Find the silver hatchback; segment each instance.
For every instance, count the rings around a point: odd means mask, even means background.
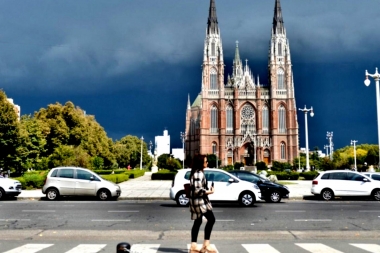
[[[120,196],[121,192],[120,186],[109,181],[103,179],[95,173],[85,168],[71,167],[58,167],[52,169],[48,174],[44,185],[42,189],[42,193],[45,194],[48,200],[55,200],[61,196],[97,196],[101,200],[117,199]]]

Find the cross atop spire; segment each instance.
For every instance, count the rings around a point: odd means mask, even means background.
[[[215,0],[210,0],[210,5],[209,12],[208,23],[207,34],[218,34],[219,32],[217,17],[216,13],[216,9]]]
[[[273,33],[276,34],[280,33],[284,34],[284,24],[283,20],[281,7],[280,0],[276,0],[275,4],[273,22]]]

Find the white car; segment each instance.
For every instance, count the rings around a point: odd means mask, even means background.
[[[22,189],[22,187],[21,183],[17,180],[12,179],[8,178],[0,178],[0,199],[2,199],[6,197],[7,196],[13,197],[17,196],[21,193]]]
[[[354,171],[342,170],[330,170],[332,171],[320,172],[318,175],[312,182],[311,193],[315,195],[320,196],[325,200],[330,200],[337,196],[372,196],[375,200],[380,201],[380,182],[372,179],[363,174]]]
[[[61,196],[97,196],[101,200],[117,199],[120,196],[121,192],[120,186],[104,179],[95,173],[85,168],[71,167],[58,167],[52,169],[48,174],[44,185],[42,189],[42,193],[45,194],[48,200],[55,200]]]
[[[363,174],[370,178],[374,180],[380,181],[380,173],[378,172],[364,172],[361,174]]]
[[[208,195],[210,201],[234,201],[244,206],[249,206],[254,204],[254,202],[261,200],[261,195],[260,188],[256,184],[249,182],[244,181],[232,175],[227,172],[220,169],[210,169],[206,168],[204,171],[210,189],[212,182],[214,182],[215,193]],[[189,179],[191,171],[191,169],[180,169],[174,178],[170,192],[170,198],[176,201],[177,205],[184,206],[188,205],[189,201],[185,194],[184,188],[184,184],[189,183]]]

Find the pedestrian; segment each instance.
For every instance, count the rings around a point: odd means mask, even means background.
[[[206,253],[204,252],[212,253],[216,253],[216,251],[210,244],[210,238],[213,226],[215,222],[215,217],[212,210],[212,206],[209,200],[208,195],[214,193],[214,187],[212,184],[211,189],[208,189],[207,182],[203,169],[207,167],[207,157],[204,155],[196,155],[193,160],[193,165],[191,170],[190,179],[190,196],[189,201],[190,205],[191,219],[194,220],[193,226],[191,232],[191,240],[190,253]],[[197,239],[200,227],[202,223],[202,218],[204,217],[208,220],[205,226],[204,239],[202,247],[198,249]]]

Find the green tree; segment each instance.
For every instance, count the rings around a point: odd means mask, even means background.
[[[17,157],[17,148],[19,147],[20,135],[20,125],[18,121],[18,117],[15,111],[14,107],[7,99],[5,92],[0,89],[0,168],[12,170],[16,169],[21,167],[20,161]]]
[[[58,103],[49,105],[46,109],[42,108],[39,112],[35,113],[36,118],[45,122],[49,129],[46,139],[46,157],[54,153],[56,148],[64,145],[76,147],[81,147],[89,156],[93,157],[98,156],[104,159],[104,167],[112,167],[116,161],[113,152],[111,152],[113,145],[112,141],[107,135],[103,128],[97,123],[94,116],[88,115],[78,107],[75,107],[72,102],[68,102],[63,106]]]
[[[104,162],[103,158],[101,157],[96,156],[91,159],[92,168],[96,170],[99,170],[103,168]]]
[[[53,153],[50,157],[50,167],[67,166],[73,166],[86,168],[90,168],[91,163],[90,161],[90,157],[87,152],[80,147],[81,146],[76,147],[67,145],[63,145],[56,148]]]
[[[46,123],[42,121],[32,117],[29,115],[25,115],[21,117],[20,126],[20,144],[17,150],[18,155],[18,159],[21,164],[22,172],[28,169],[46,168],[46,157],[44,157],[46,150],[46,137],[48,134],[49,129]]]
[[[167,166],[167,162],[169,158],[173,158],[174,157],[170,154],[160,154],[162,155],[158,156],[157,161],[157,167],[160,168],[165,168],[166,170]]]
[[[113,146],[113,151],[116,157],[116,161],[120,167],[126,168],[129,164],[133,168],[138,167],[140,163],[141,155],[141,143],[142,145],[142,159],[143,165],[148,164],[151,160],[150,156],[148,155],[146,143],[137,137],[131,135],[127,135],[118,141],[117,140]]]

